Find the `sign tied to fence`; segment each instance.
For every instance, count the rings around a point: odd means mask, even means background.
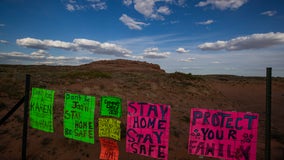
[[[54,132],[53,121],[53,112],[54,96],[54,92],[53,90],[49,90],[37,88],[32,88],[32,94],[30,102],[30,123],[31,127],[37,129],[47,132]]]
[[[231,160],[256,160],[257,140],[258,118],[258,114],[254,113],[234,112],[230,112],[218,110],[212,110],[196,108],[192,108],[191,111],[190,122],[190,126],[188,146],[188,152],[192,154],[205,156]]]
[[[168,159],[169,130],[170,124],[170,106],[161,104],[155,104],[136,102],[128,102],[127,126],[126,137],[126,151],[128,152],[161,159]]]
[[[101,115],[104,116],[112,116],[118,118],[120,118],[122,114],[122,103],[121,105],[122,101],[121,98],[117,97],[108,96],[105,96],[101,97],[101,109],[100,107]]]
[[[114,139],[120,141],[121,130],[120,127],[121,121],[115,119],[109,118],[99,118],[99,137],[105,137]]]
[[[119,158],[119,150],[118,146],[117,141],[110,139],[104,138],[100,138],[101,150],[100,155],[100,159],[105,160],[118,160]]]
[[[65,137],[85,142],[89,143],[94,144],[94,118],[95,102],[95,98],[96,97],[83,95],[67,93],[65,94],[64,121],[64,135]]]

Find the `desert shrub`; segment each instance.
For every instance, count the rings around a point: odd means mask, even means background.
[[[10,97],[14,97],[19,98],[21,95],[21,88],[17,86],[17,84],[8,83],[4,83],[0,85],[0,92],[8,93],[6,94]]]
[[[185,74],[187,73],[178,72],[174,72],[176,73],[171,73],[169,74],[171,78],[173,78],[179,80],[186,80],[184,79],[193,80],[203,80],[201,76],[197,75],[193,75],[190,73]]]
[[[177,138],[181,137],[180,136],[180,133],[176,130],[173,130],[173,135]]]
[[[284,134],[282,134],[278,131],[273,131],[271,135],[271,138],[275,139],[281,143],[284,144]]]
[[[0,145],[0,152],[4,151],[7,147],[5,146],[7,145],[1,144]]]
[[[0,111],[1,111],[7,108],[7,106],[4,102],[0,102]]]
[[[50,138],[45,138],[41,141],[41,145],[45,146],[51,143],[52,139]]]
[[[20,123],[23,123],[24,121],[23,117],[17,114],[15,116],[16,121]]]
[[[181,120],[184,122],[189,123],[190,122],[190,118],[188,116],[185,116],[181,117]]]

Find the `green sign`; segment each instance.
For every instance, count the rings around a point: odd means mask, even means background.
[[[30,102],[30,126],[33,128],[47,132],[54,132],[53,121],[53,114],[54,96],[54,92],[56,91],[43,89],[37,88],[32,88],[32,94]]]
[[[100,107],[101,116],[111,116],[115,117],[120,118],[122,114],[122,102],[121,98],[117,97],[106,96],[102,96],[101,99],[101,109]]]
[[[64,136],[68,138],[94,144],[94,120],[95,102],[95,98],[94,96],[90,96],[75,94],[67,93],[65,94],[64,115]]]

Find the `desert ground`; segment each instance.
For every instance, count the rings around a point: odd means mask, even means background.
[[[73,93],[91,95],[96,97],[95,123],[99,116],[99,98],[102,96],[117,96],[122,98],[123,109],[121,137],[119,144],[120,154],[119,159],[124,160],[132,159],[139,160],[151,158],[125,152],[125,142],[126,111],[127,101],[134,101],[165,104],[171,105],[171,117],[169,147],[169,160],[199,160],[197,159],[211,160],[215,158],[200,157],[187,154],[187,147],[189,132],[190,109],[194,107],[213,109],[219,109],[227,111],[252,112],[259,113],[259,117],[257,151],[257,160],[264,160],[265,138],[265,117],[266,95],[266,81],[265,77],[247,77],[228,75],[193,75],[189,73],[167,73],[157,65],[143,62],[124,60],[106,60],[79,66],[52,66],[38,65],[34,66],[16,65],[0,65],[0,119],[24,96],[25,82],[25,74],[31,74],[31,87],[45,88],[55,90],[54,113],[54,121],[55,133],[48,133],[34,129],[29,126],[28,131],[27,158],[31,160],[67,160],[99,159],[100,147],[98,135],[95,138],[95,144],[90,144],[68,139],[63,136],[63,119],[64,93],[68,92]],[[278,77],[273,77],[272,82],[272,144],[271,152],[272,160],[284,160],[284,125],[283,121],[284,113],[284,78]],[[23,114],[23,104],[4,124],[0,126],[0,160],[14,160],[21,159],[21,153]],[[97,126],[94,131],[97,133]]]

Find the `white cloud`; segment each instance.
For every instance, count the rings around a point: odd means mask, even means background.
[[[179,6],[184,7],[185,5],[186,0],[165,0],[163,1],[169,4],[174,4]]]
[[[99,59],[92,57],[74,57],[56,56],[52,56],[45,51],[43,50],[39,50],[37,51],[30,53],[32,54],[27,54],[20,52],[10,52],[4,53],[6,52],[0,52],[0,64],[38,64],[57,65],[78,65],[86,63],[89,63]]]
[[[149,49],[145,49],[144,52],[143,57],[148,58],[158,59],[163,58],[167,58],[170,54],[170,52],[159,52],[159,49],[157,48],[147,48]]]
[[[178,53],[189,53],[190,51],[191,50],[187,50],[184,48],[179,48],[175,51]]]
[[[223,50],[221,49],[230,50],[236,50],[255,49],[266,48],[275,45],[284,44],[284,33],[276,32],[277,33],[271,32],[270,33],[258,34],[254,34],[246,36],[239,37],[232,39],[228,41],[220,41],[209,43],[204,43],[198,46],[201,50]]]
[[[0,51],[0,56],[2,61],[2,58],[5,59],[5,57],[10,57],[23,58],[27,58],[31,56],[29,55],[27,55],[21,52],[15,52],[1,53]]]
[[[210,5],[214,8],[216,8],[222,10],[230,9],[233,10],[237,9],[246,3],[247,3],[248,0],[205,0],[207,1],[202,1],[195,5],[197,7],[204,7],[208,5]]]
[[[163,6],[159,7],[160,8],[156,11],[159,13],[166,15],[170,15],[171,14],[171,10],[166,6]]]
[[[264,11],[266,12],[262,12],[261,15],[272,16],[276,15],[277,13],[277,11]]]
[[[185,7],[185,4],[186,0],[175,0],[174,3],[179,6]]]
[[[207,42],[200,45],[197,47],[203,50],[220,50],[226,48],[227,42],[225,41],[218,41],[211,43],[212,42]]]
[[[5,27],[5,24],[0,24],[0,27]]]
[[[28,48],[43,49],[45,50],[49,48],[58,48],[68,50],[74,50],[75,48],[74,44],[67,42],[65,42],[57,40],[41,40],[33,38],[28,37],[28,38],[18,39],[17,38],[16,43],[21,46],[27,47]]]
[[[143,22],[140,22],[136,21],[132,18],[128,16],[125,14],[124,14],[118,19],[121,21],[127,26],[128,26],[129,29],[138,30],[142,30],[142,26],[145,26],[150,25]]]
[[[163,16],[167,16],[173,13],[170,8],[169,6],[174,5],[182,7],[186,6],[185,5],[185,1],[187,0],[123,0],[123,4],[127,6],[132,6],[133,3],[133,5],[135,10],[141,14],[145,17],[154,20],[163,20],[166,18]]]
[[[214,64],[220,64],[222,62],[218,61],[214,61],[210,63]]]
[[[131,0],[123,0],[123,4],[127,6],[129,6],[134,2]]]
[[[87,9],[91,9],[89,8],[93,9],[98,10],[103,10],[107,8],[106,2],[103,0],[71,0],[67,1],[65,0],[65,3],[64,1],[67,10],[69,11],[73,11]]]
[[[181,62],[193,62],[191,61],[195,60],[195,58],[189,57],[189,58],[178,60]]]
[[[42,49],[38,50],[34,52],[31,53],[32,58],[33,57],[40,58],[44,58],[49,56],[48,52],[47,52],[44,50],[40,50]]]
[[[72,43],[71,42],[67,42],[55,40],[41,40],[33,38],[25,38],[21,39],[17,39],[16,42],[18,45],[23,46],[28,48],[32,48],[46,50],[51,48],[55,48],[73,51],[87,51],[94,54],[98,54],[113,55],[119,57],[124,57],[132,53],[130,50],[121,47],[115,44],[111,43],[102,43],[97,41],[85,39],[74,39]]]
[[[46,49],[49,47],[41,40],[32,38],[28,37],[29,38],[18,39],[17,38],[16,43],[21,46],[24,46],[28,48],[42,49]]]
[[[126,55],[126,57],[131,58],[136,60],[140,60],[144,58],[143,56],[130,55]]]
[[[8,41],[4,40],[0,40],[0,43],[4,44],[8,44]]]
[[[154,12],[155,0],[134,0],[134,7],[138,12],[142,14],[146,17],[152,18],[151,17],[153,16]]]
[[[66,9],[69,11],[74,11],[75,9],[73,5],[71,4],[66,4]]]
[[[101,43],[97,41],[85,39],[74,39],[74,44],[81,50],[85,50],[95,54],[100,54],[113,55],[119,57],[124,57],[132,53],[130,50],[123,48],[115,44],[109,43]]]
[[[195,24],[205,25],[209,25],[215,22],[213,21],[215,20],[206,20],[208,21],[198,22]]]
[[[133,0],[135,10],[139,12],[141,14],[148,18],[156,20],[165,20],[164,15],[170,15],[172,12],[168,6],[165,5],[169,4],[173,4],[182,6],[184,3],[184,1],[180,0],[179,1],[169,0]],[[126,3],[129,4],[131,3]]]
[[[107,9],[107,6],[105,2],[101,2],[100,0],[95,1],[97,0],[93,1],[93,3],[89,5],[94,9],[97,10],[103,10]]]

